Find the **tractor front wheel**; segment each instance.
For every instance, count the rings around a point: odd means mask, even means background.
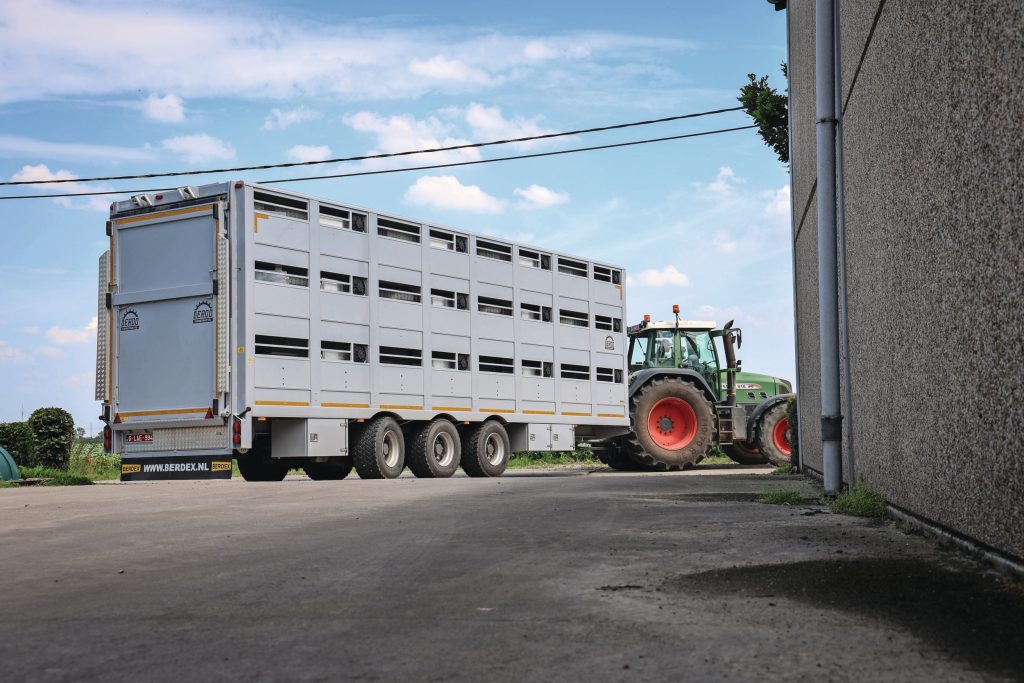
[[[789,429],[786,406],[786,402],[781,402],[766,411],[759,420],[755,429],[755,441],[760,451],[767,456],[768,461],[777,466],[790,463],[792,454],[792,448],[789,438]]]
[[[629,453],[637,462],[655,467],[660,470],[676,470],[689,468],[701,460],[711,443],[714,431],[714,415],[711,404],[702,391],[691,383],[678,379],[667,378],[653,380],[636,393],[631,402],[631,415],[635,440],[641,452]]]

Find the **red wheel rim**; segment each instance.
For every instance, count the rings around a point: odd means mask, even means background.
[[[654,405],[649,414],[647,423],[648,433],[656,445],[667,450],[676,450],[686,447],[695,437],[697,430],[697,419],[693,408],[684,400],[674,397],[668,397],[660,400]]]
[[[773,431],[773,439],[775,447],[787,456],[791,455],[791,444],[788,437],[788,419],[783,417],[776,425]]]

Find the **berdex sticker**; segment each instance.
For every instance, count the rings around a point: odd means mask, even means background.
[[[128,309],[122,316],[120,328],[121,331],[131,331],[139,329],[139,317],[136,311],[132,309]]]
[[[212,322],[214,317],[211,304],[207,301],[203,301],[198,304],[195,307],[192,320],[193,324],[206,323]]]

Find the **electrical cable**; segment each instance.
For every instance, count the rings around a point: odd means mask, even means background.
[[[197,175],[318,165],[323,164],[399,157],[403,156],[451,151],[525,142],[614,130],[681,120],[741,110],[742,106],[700,112],[598,127],[485,142],[471,143],[434,148],[317,160],[199,170],[98,177],[24,181],[12,181],[0,182],[0,186],[41,185],[64,183],[77,183]]]
[[[278,184],[304,181],[397,173],[476,165],[515,160],[546,157],[664,142],[757,128],[756,124],[742,126],[670,136],[570,149],[450,163],[355,172],[258,181],[261,184]],[[144,194],[158,192],[172,191],[178,188],[151,188],[142,189],[102,191],[75,193],[62,193],[4,196],[0,196],[1,200],[59,198],[127,194]]]

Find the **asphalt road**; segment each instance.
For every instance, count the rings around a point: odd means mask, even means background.
[[[0,678],[6,681],[378,680],[382,681],[521,680],[649,681],[1008,680],[1024,678],[1024,592],[1014,592],[972,562],[887,524],[835,515],[815,506],[779,507],[751,502],[754,495],[773,488],[811,488],[802,481],[727,469],[668,475],[575,471],[515,472],[494,480],[472,479],[316,482],[294,477],[282,483],[170,482],[0,490]]]

